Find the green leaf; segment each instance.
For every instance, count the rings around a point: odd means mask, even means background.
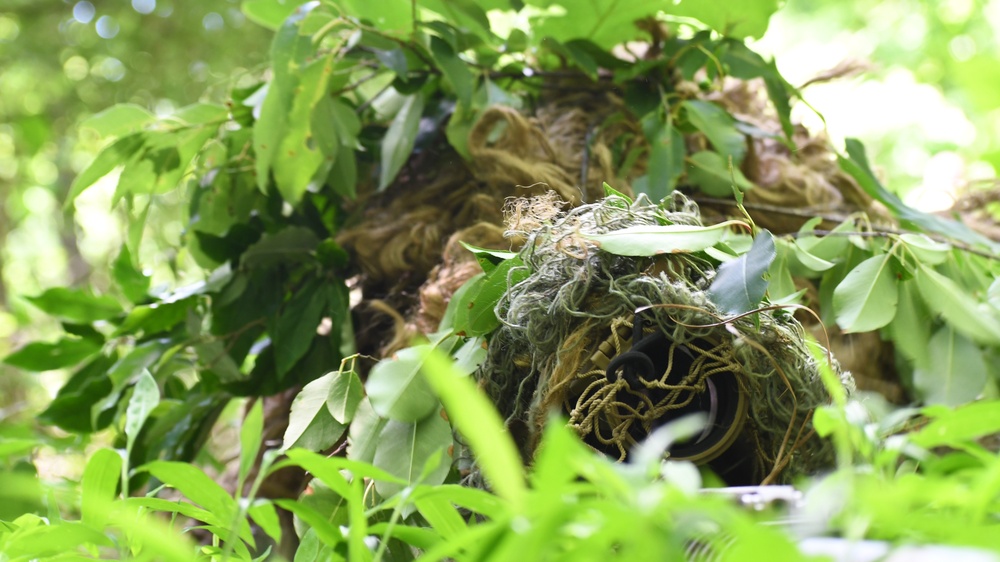
[[[465,62],[461,60],[452,48],[446,41],[436,36],[430,36],[430,51],[435,63],[455,92],[456,98],[459,102],[467,104],[471,101],[474,83],[473,76]]]
[[[555,5],[560,6],[560,10],[547,10],[532,18],[531,25],[532,35],[539,38],[549,36],[562,43],[575,39],[586,39],[606,49],[610,49],[614,45],[626,42],[640,36],[641,30],[634,24],[638,20],[654,16],[661,10],[668,10],[674,3],[669,0],[652,0],[640,2],[624,2],[613,0],[562,0],[558,2],[551,0],[526,0],[524,4],[545,8]]]
[[[196,103],[179,108],[167,118],[167,120],[176,121],[188,126],[212,124],[220,124],[226,120],[228,115],[228,111],[226,107],[218,104],[202,103]]]
[[[281,379],[306,354],[312,345],[326,304],[326,292],[322,289],[320,281],[317,279],[295,292],[278,317],[276,327],[272,335],[274,343],[277,376]]]
[[[82,476],[81,489],[81,513],[83,522],[95,528],[103,528],[106,521],[106,515],[117,495],[117,490],[122,478],[122,457],[117,451],[106,448],[101,448],[94,452],[88,460]]]
[[[451,458],[446,454],[439,454],[453,445],[453,437],[450,424],[440,415],[431,415],[416,423],[389,420],[380,434],[373,461],[375,466],[400,479],[404,482],[380,480],[375,483],[376,488],[383,497],[389,497],[401,491],[408,485],[419,483],[432,486],[443,483],[451,467]],[[423,479],[425,464],[437,454],[438,462]]]
[[[335,57],[332,53],[327,56],[306,65],[301,72],[287,119],[287,125],[278,149],[273,156],[272,168],[276,186],[283,199],[292,205],[297,205],[312,180],[328,156],[321,150],[323,143],[317,142],[311,125],[313,112],[319,102],[325,99],[328,89],[329,78],[333,72]],[[335,131],[332,127],[324,131],[327,135]],[[335,157],[337,153],[333,152],[330,158]]]
[[[429,416],[438,407],[438,401],[421,372],[425,351],[430,345],[423,345],[402,349],[391,359],[385,359],[376,364],[369,374],[365,387],[373,409],[380,416],[404,422],[416,422]]]
[[[969,339],[961,335],[952,326],[943,326],[935,332],[929,343],[929,364],[925,366],[917,365],[913,374],[913,383],[925,403],[955,406],[969,402],[977,398],[984,388],[987,380],[987,367],[983,357],[983,352]]]
[[[952,249],[951,245],[936,241],[923,234],[913,233],[905,233],[899,237],[906,247],[921,263],[929,265],[937,265],[945,262],[950,254]]]
[[[527,277],[530,274],[519,257],[515,257],[502,262],[493,269],[481,277],[472,279],[468,289],[452,297],[455,302],[452,328],[457,335],[469,337],[481,336],[492,332],[500,323],[495,312],[496,305],[507,290]]]
[[[294,12],[281,26],[275,36],[271,48],[272,78],[267,87],[266,94],[260,108],[259,117],[253,128],[253,146],[256,159],[255,166],[257,177],[257,183],[261,190],[265,190],[270,181],[270,174],[278,148],[288,127],[289,115],[298,82],[298,70],[313,51],[311,37],[299,35],[298,22],[305,17],[312,5],[308,5],[305,9]]]
[[[100,531],[80,523],[65,521],[55,525],[45,525],[39,526],[22,533],[16,533],[4,538],[3,544],[5,557],[11,560],[51,560],[50,555],[62,554],[68,552],[75,552],[83,546],[88,545],[99,547],[111,548],[115,546],[109,537]]]
[[[240,432],[240,458],[237,490],[242,490],[247,477],[253,467],[262,444],[263,424],[263,407],[261,399],[257,399],[242,421]]]
[[[25,297],[28,301],[38,308],[56,317],[76,323],[88,323],[111,318],[122,313],[122,307],[114,297],[109,295],[96,296],[86,290],[57,287],[50,289],[35,297]]]
[[[101,151],[90,164],[87,168],[82,171],[72,182],[65,205],[67,209],[81,193],[118,167],[124,165],[137,153],[142,149],[145,136],[144,132],[137,132],[122,137]]]
[[[28,344],[4,358],[2,363],[30,371],[45,371],[73,366],[80,363],[101,349],[101,345],[88,339],[65,338],[53,343],[33,342]]]
[[[524,471],[517,448],[507,432],[496,408],[468,377],[457,372],[445,355],[431,349],[425,359],[425,375],[445,406],[450,419],[474,452],[478,463],[494,491],[501,497],[512,503],[515,511],[524,507],[527,495],[527,488],[524,476]]]
[[[136,439],[150,414],[160,401],[160,393],[158,385],[148,370],[144,370],[136,383],[126,411],[125,424],[124,430],[127,438],[126,450],[130,456]]]
[[[732,164],[735,169],[739,167],[746,153],[746,138],[735,128],[735,119],[720,106],[710,102],[698,100],[686,100],[683,105],[688,121],[706,136],[716,151],[722,156],[723,162],[728,163],[732,158]]]
[[[769,283],[763,278],[776,256],[775,244],[770,232],[763,230],[757,234],[749,251],[738,258],[721,265],[707,292],[707,296],[724,315],[738,315],[754,310],[763,298]]]
[[[727,197],[733,194],[732,187],[734,183],[741,191],[747,191],[755,186],[747,180],[739,168],[735,167],[731,168],[722,155],[712,151],[700,151],[688,157],[688,165],[687,174],[689,182],[696,186],[706,194],[717,197]]]
[[[312,450],[322,450],[328,448],[340,440],[347,428],[346,425],[338,423],[329,412],[326,403],[333,380],[332,375],[326,375],[306,384],[293,401],[288,426],[285,432],[282,448],[286,450],[296,446]]]
[[[892,321],[896,314],[899,294],[898,281],[889,264],[892,257],[889,253],[866,259],[848,273],[835,289],[833,297],[833,304],[837,322],[845,332],[860,332],[871,331],[884,327]]]
[[[659,112],[652,112],[643,119],[643,129],[646,133],[650,146],[650,153],[647,174],[644,181],[637,180],[634,187],[636,192],[645,193],[654,201],[661,200],[670,194],[676,186],[678,180],[684,171],[684,158],[686,150],[683,136],[680,131],[669,122],[660,123],[661,119]],[[646,124],[649,120],[657,121],[656,125]]]
[[[424,99],[422,94],[416,93],[406,97],[400,109],[393,119],[381,143],[381,159],[378,192],[386,189],[394,180],[408,159],[413,150],[424,106]]]
[[[302,502],[288,499],[277,499],[274,504],[294,514],[326,545],[333,546],[343,542],[343,538],[339,529],[327,520],[326,516]],[[299,560],[299,556],[296,555],[295,560]],[[330,558],[332,561],[336,558]]]
[[[899,301],[896,315],[889,327],[896,350],[915,364],[923,366],[929,365],[930,361],[928,345],[931,335],[931,323],[927,321],[932,315],[919,296],[914,282],[908,281],[899,284]]]
[[[357,461],[371,463],[373,459],[379,437],[388,420],[377,415],[372,408],[369,400],[365,397],[360,404],[350,427],[349,439],[348,458]]]
[[[134,335],[141,333],[146,336],[157,334],[171,329],[185,319],[190,309],[195,306],[197,299],[189,297],[175,302],[159,303],[136,306],[128,314],[123,322],[114,333],[115,336],[126,335]]]
[[[973,231],[962,223],[921,212],[906,206],[900,198],[883,187],[869,166],[864,147],[857,139],[847,138],[846,143],[848,157],[838,156],[839,165],[851,175],[868,194],[885,205],[901,220],[929,231],[944,235],[970,244],[989,248],[995,252],[1000,252],[999,244]]]
[[[518,254],[514,252],[490,249],[473,246],[464,242],[460,242],[464,248],[470,251],[475,256],[478,263],[485,273],[489,273],[499,265],[505,261],[514,258]]]
[[[634,226],[601,234],[583,234],[585,238],[593,242],[603,251],[617,255],[628,256],[651,256],[675,253],[689,253],[703,250],[720,242],[731,226],[744,223],[737,221],[728,221],[710,226],[678,225],[648,225]]]
[[[462,516],[447,498],[440,496],[425,496],[415,500],[415,505],[421,514],[439,534],[447,540],[455,540],[469,530]]]
[[[976,440],[982,437],[1000,432],[1000,403],[994,399],[990,401],[981,401],[963,405],[952,411],[946,410],[942,413],[940,406],[925,409],[925,414],[934,419],[926,425],[908,435],[909,442],[928,449],[943,446],[953,447]]]
[[[720,3],[710,3],[699,0],[681,0],[677,2],[670,2],[668,7],[662,8],[669,14],[690,17],[710,26],[723,35],[740,39],[747,37],[760,38],[767,29],[770,17],[783,3],[779,0],[743,0]]]
[[[140,303],[146,299],[150,284],[150,278],[137,269],[133,263],[132,258],[127,246],[123,245],[117,257],[112,265],[112,276],[124,295],[133,303]]]
[[[274,506],[270,501],[257,499],[250,507],[247,513],[260,528],[277,544],[281,544],[282,532],[281,522],[279,518],[278,513]]]
[[[331,415],[338,423],[349,424],[353,418],[364,395],[363,385],[357,372],[351,369],[346,371],[342,370],[331,374],[333,378],[331,382],[326,404]]]
[[[229,522],[234,520],[238,510],[236,502],[223,487],[207,475],[198,467],[190,463],[156,460],[141,466],[137,470],[146,471],[162,482],[174,488],[180,492],[189,500],[199,505],[223,522]]]
[[[155,120],[155,116],[144,108],[135,104],[126,103],[115,105],[96,114],[83,121],[79,127],[94,129],[101,137],[118,136],[142,130],[147,124]]]
[[[241,266],[250,269],[269,269],[281,264],[299,263],[313,258],[313,253],[319,245],[320,240],[311,229],[300,226],[289,226],[275,233],[265,233],[258,242],[251,245],[241,256]]]
[[[925,303],[934,312],[940,315],[956,330],[976,342],[989,345],[1000,345],[1000,321],[997,317],[997,312],[987,305],[978,303],[962,288],[953,281],[928,267],[921,264],[915,276],[914,280]]]
[[[302,3],[297,0],[244,0],[241,4],[241,10],[251,21],[269,29],[277,30],[282,24]]]

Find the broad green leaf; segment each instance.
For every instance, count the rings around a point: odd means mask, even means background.
[[[466,104],[471,101],[474,83],[473,76],[465,62],[461,60],[452,48],[446,41],[436,36],[430,36],[430,51],[435,63],[453,89],[458,101]]]
[[[332,0],[333,4],[343,9],[345,13],[372,22],[378,30],[392,34],[411,30],[413,26],[412,15],[412,0],[382,0],[376,3],[369,0]]]
[[[76,323],[90,323],[95,321],[108,319],[122,313],[122,307],[114,297],[109,295],[95,296],[86,290],[57,287],[48,290],[38,296],[25,298],[38,308],[56,317]]]
[[[261,106],[258,119],[253,128],[253,144],[258,187],[263,191],[270,182],[270,173],[279,145],[284,137],[288,126],[289,114],[298,81],[298,70],[313,51],[311,37],[299,34],[298,24],[315,4],[308,4],[288,17],[276,34],[271,47],[272,78],[267,87],[267,91]]]
[[[707,3],[700,0],[681,0],[677,2],[671,2],[671,6],[663,9],[668,13],[681,16],[690,17],[710,26],[718,32],[727,36],[741,39],[747,37],[760,38],[767,29],[770,17],[783,3],[779,0],[743,0],[721,3]]]
[[[394,358],[382,360],[374,366],[368,376],[365,387],[373,409],[379,416],[404,422],[416,422],[429,416],[438,406],[437,399],[421,372],[427,344],[414,347],[406,348],[396,353]]]
[[[730,227],[742,223],[738,221],[727,221],[709,226],[679,225],[648,225],[634,226],[601,234],[583,234],[585,238],[593,242],[603,251],[617,255],[628,256],[652,256],[665,254],[694,252],[703,250],[720,242]]]
[[[982,350],[973,342],[960,334],[952,326],[942,326],[931,338],[929,344],[929,364],[925,366],[917,365],[913,374],[913,383],[925,403],[955,406],[972,401],[982,392],[987,380],[987,367],[984,361]]]
[[[1000,345],[1000,322],[996,310],[984,304],[980,306],[970,295],[953,281],[928,267],[921,264],[916,274],[914,280],[924,301],[930,310],[940,315],[956,330],[976,342],[989,345]]]
[[[186,498],[210,512],[224,522],[233,521],[239,510],[236,502],[223,487],[207,475],[198,467],[190,463],[158,460],[146,464],[136,469],[148,472],[162,482],[176,489],[183,494]]]
[[[364,388],[358,373],[352,369],[339,371],[326,376],[333,376],[330,386],[326,404],[331,415],[338,423],[349,424],[353,418],[364,395]]]
[[[721,265],[707,292],[707,296],[723,314],[730,315],[742,314],[755,309],[766,293],[769,282],[763,278],[777,255],[773,238],[769,231],[763,230],[757,234],[749,251],[738,258]]]
[[[288,426],[285,432],[282,448],[286,450],[296,446],[313,450],[323,450],[335,444],[343,435],[348,427],[337,422],[332,416],[326,406],[326,402],[332,382],[332,376],[326,375],[307,384],[293,401]]]
[[[183,321],[192,307],[196,305],[197,299],[189,297],[175,302],[163,302],[137,306],[132,309],[118,328],[114,331],[114,336],[142,334],[148,336],[169,330]]]
[[[442,353],[430,350],[425,360],[425,375],[447,410],[449,418],[476,455],[477,462],[495,492],[513,504],[515,510],[522,508],[527,497],[527,490],[522,463],[516,447],[506,430],[498,412],[489,400],[466,375],[457,372],[449,360]]]
[[[125,165],[143,146],[145,133],[137,132],[122,137],[107,147],[99,153],[86,169],[81,172],[72,182],[65,205],[67,209],[82,192],[113,171],[117,167]]]
[[[635,192],[646,193],[653,201],[660,201],[671,193],[676,186],[678,180],[684,172],[685,145],[683,136],[680,132],[669,120],[663,124],[660,112],[652,112],[643,119],[643,128],[650,145],[649,163],[646,176],[636,181],[634,186]],[[648,124],[649,120],[655,121],[656,125]]]
[[[381,158],[378,190],[382,191],[392,183],[412,153],[417,135],[424,106],[424,99],[422,94],[416,93],[405,97],[405,101],[393,119],[381,143]]]
[[[126,411],[125,424],[124,428],[127,439],[126,450],[130,455],[136,439],[150,414],[160,401],[160,391],[158,386],[149,371],[144,369],[135,385]]]
[[[734,183],[742,192],[751,189],[755,186],[746,178],[738,167],[730,167],[728,162],[719,153],[711,151],[700,151],[688,157],[687,175],[689,182],[707,194],[716,197],[727,197],[733,195],[732,187]]]
[[[123,245],[112,266],[112,276],[126,298],[133,303],[141,303],[146,299],[150,284],[150,278],[134,266],[131,254],[127,246]]]
[[[259,527],[277,544],[281,544],[282,532],[281,522],[279,518],[278,513],[271,501],[258,499],[252,504],[248,510],[248,514]]]
[[[549,9],[531,18],[531,29],[533,36],[540,38],[547,36],[564,43],[574,39],[587,39],[604,48],[629,41],[641,35],[641,30],[634,24],[638,20],[654,16],[661,10],[669,10],[674,3],[669,0],[654,0],[639,2],[624,2],[613,0],[528,0],[523,3],[541,8],[550,8],[555,5],[561,8],[557,10]]]
[[[799,247],[822,260],[831,261],[840,261],[850,242],[849,238],[841,234],[849,232],[855,227],[853,221],[846,221],[836,226],[829,235],[821,236],[808,235],[813,232],[815,226],[822,221],[817,216],[816,220],[810,220],[799,230],[799,236],[794,243]]]
[[[777,256],[770,268],[769,273],[769,284],[767,292],[770,301],[775,302],[786,298],[797,293],[798,291],[788,267],[789,243],[779,240],[777,246]]]
[[[28,344],[2,359],[5,364],[31,371],[45,371],[73,366],[80,363],[101,349],[100,344],[88,339],[65,338],[53,343],[33,342]]]
[[[353,420],[350,425],[348,458],[357,461],[371,463],[373,459],[380,435],[388,421],[375,413],[367,396],[360,404]]]
[[[118,487],[122,478],[122,457],[117,451],[106,448],[101,448],[93,453],[88,460],[82,476],[81,488],[82,492],[81,501],[82,522],[95,528],[102,528],[105,523],[107,513],[113,501],[117,496]]]
[[[982,437],[1000,432],[1000,403],[995,400],[970,403],[960,406],[952,411],[940,411],[940,406],[926,409],[925,413],[933,419],[929,423],[908,435],[909,441],[926,448],[945,446],[951,447],[976,440]]]
[[[450,469],[452,460],[449,454],[439,454],[453,446],[453,438],[451,426],[443,416],[436,414],[428,416],[419,422],[413,423],[389,420],[380,434],[373,461],[373,465],[404,481],[376,481],[375,487],[383,497],[389,497],[401,491],[404,487],[418,483],[433,486],[443,483]],[[421,480],[428,461],[437,454],[438,463],[426,477]]]
[[[823,272],[835,266],[833,262],[820,258],[797,244],[794,244],[794,255],[798,262],[813,272]]]
[[[728,163],[732,158],[732,164],[735,169],[739,167],[746,153],[746,138],[735,127],[735,119],[720,106],[710,102],[699,100],[687,100],[683,104],[689,122],[706,136],[714,148],[722,157],[723,161]]]
[[[833,297],[833,304],[837,322],[845,332],[860,332],[876,330],[887,325],[896,315],[899,294],[898,281],[889,264],[892,258],[889,253],[868,258],[848,273],[835,289]]]
[[[950,245],[936,241],[923,234],[911,233],[906,233],[899,236],[907,250],[911,252],[918,261],[924,264],[931,265],[937,265],[945,262],[951,252],[952,248]]]
[[[915,365],[927,367],[930,363],[928,345],[931,335],[931,322],[929,321],[932,316],[920,296],[914,281],[907,281],[899,284],[899,298],[897,312],[895,317],[889,326],[895,348],[904,356],[912,361]]]
[[[289,226],[275,233],[265,233],[260,240],[249,247],[241,256],[241,265],[246,268],[253,269],[268,269],[280,264],[299,263],[313,258],[313,253],[319,245],[320,240],[311,229],[300,226]]]
[[[244,0],[241,4],[241,10],[251,21],[269,29],[277,30],[282,24],[302,3],[298,0]]]
[[[295,91],[284,136],[280,141],[278,150],[274,153],[272,167],[276,186],[283,199],[292,205],[297,205],[318,170],[328,156],[321,150],[323,143],[316,142],[316,137],[312,130],[312,116],[314,108],[327,95],[329,79],[334,69],[335,55],[332,53],[321,59],[311,62],[301,69],[297,87]],[[333,132],[332,126],[326,133]],[[337,152],[333,152],[331,157],[335,157]]]
[[[482,269],[486,273],[490,272],[506,260],[514,258],[518,253],[515,252],[496,250],[485,248],[480,248],[461,241],[463,247],[473,253]]]
[[[312,345],[326,304],[326,292],[322,290],[321,283],[317,279],[296,291],[289,302],[285,304],[277,320],[276,328],[272,334],[275,352],[276,373],[279,378],[283,378],[308,351]]]
[[[499,263],[496,267],[482,276],[471,280],[467,290],[453,296],[454,310],[451,326],[456,335],[468,337],[484,336],[492,331],[501,324],[496,315],[495,308],[501,297],[507,292],[508,288],[515,285],[527,277],[530,274],[518,256]]]
[[[263,407],[261,399],[257,399],[242,421],[240,432],[240,458],[237,490],[242,490],[247,477],[253,467],[262,444],[263,424]]]
[[[101,137],[119,136],[140,131],[149,123],[155,120],[155,116],[144,108],[135,104],[126,103],[115,105],[96,114],[83,121],[79,127],[94,129]]]

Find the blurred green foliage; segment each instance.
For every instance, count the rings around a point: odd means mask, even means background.
[[[165,0],[137,0],[117,2],[6,0],[0,7],[0,245],[0,354],[5,354],[30,337],[45,336],[52,325],[17,296],[37,294],[47,287],[90,283],[99,288],[108,286],[108,262],[121,243],[124,220],[99,193],[74,216],[61,209],[73,177],[91,161],[102,144],[97,134],[79,125],[90,116],[117,103],[131,102],[160,114],[202,98],[221,99],[233,80],[265,61],[271,32],[246,20],[235,0],[200,2]],[[21,402],[28,391],[22,375],[0,365],[0,408]],[[157,228],[173,219],[168,209],[152,223],[151,232],[178,233],[180,226]]]
[[[1000,3],[996,0],[889,0],[878,2],[831,0],[815,1],[791,0],[777,13],[761,46],[763,51],[774,55],[783,74],[796,85],[845,60],[867,63],[860,77],[840,80],[843,84],[806,89],[805,96],[825,114],[834,136],[856,136],[864,139],[897,191],[906,191],[926,180],[937,181],[927,163],[941,152],[956,152],[965,162],[962,180],[992,179],[1000,168],[1000,96],[996,96],[996,85],[1000,80]]]

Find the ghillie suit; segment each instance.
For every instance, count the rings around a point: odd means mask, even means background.
[[[705,294],[716,273],[712,262],[696,253],[665,254],[652,258],[620,256],[602,250],[588,237],[636,226],[668,224],[702,226],[697,205],[678,193],[658,207],[641,198],[633,204],[617,196],[554,214],[551,200],[519,201],[510,207],[510,235],[527,239],[520,256],[530,274],[509,288],[497,307],[502,324],[489,340],[488,358],[475,375],[505,417],[526,458],[531,458],[547,421],[553,413],[562,414],[587,444],[621,460],[656,427],[689,413],[702,412],[709,420],[702,434],[673,448],[671,456],[710,465],[731,485],[781,481],[832,465],[832,445],[816,437],[810,421],[814,408],[829,402],[813,352],[807,345],[801,324],[783,309],[768,309],[727,320]],[[849,373],[840,376],[845,387],[854,388]]]

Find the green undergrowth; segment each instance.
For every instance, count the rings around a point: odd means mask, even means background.
[[[840,466],[834,472],[797,483],[804,495],[801,507],[769,505],[750,510],[725,495],[705,492],[715,480],[689,463],[660,461],[669,444],[699,429],[699,420],[683,419],[657,431],[633,453],[630,463],[616,463],[586,447],[564,424],[550,423],[532,468],[526,469],[485,395],[440,352],[427,351],[423,371],[461,437],[475,453],[489,489],[419,483],[437,463],[432,459],[413,485],[373,465],[296,448],[264,457],[263,467],[245,495],[233,496],[192,463],[156,461],[132,468],[126,465],[127,451],[103,447],[90,455],[80,482],[40,482],[33,473],[32,454],[43,442],[28,436],[0,439],[0,560],[280,560],[270,547],[283,541],[276,507],[295,513],[302,536],[293,560],[595,560],[680,559],[687,553],[712,553],[730,560],[805,560],[796,544],[805,537],[826,536],[884,540],[892,543],[970,546],[1000,552],[997,515],[1000,510],[1000,458],[978,441],[1000,430],[1000,401],[982,401],[953,409],[942,406],[879,413],[879,401],[848,401],[841,395],[815,414],[816,429],[836,442]],[[301,466],[314,480],[300,499],[267,500],[255,496],[262,477],[287,466]],[[261,408],[256,405],[241,429],[240,481],[247,477],[261,441]],[[126,423],[136,431],[160,395],[154,391],[131,400]],[[139,474],[150,475],[149,492],[131,497],[123,492]],[[383,497],[373,485],[379,482],[400,484],[397,492]]]

